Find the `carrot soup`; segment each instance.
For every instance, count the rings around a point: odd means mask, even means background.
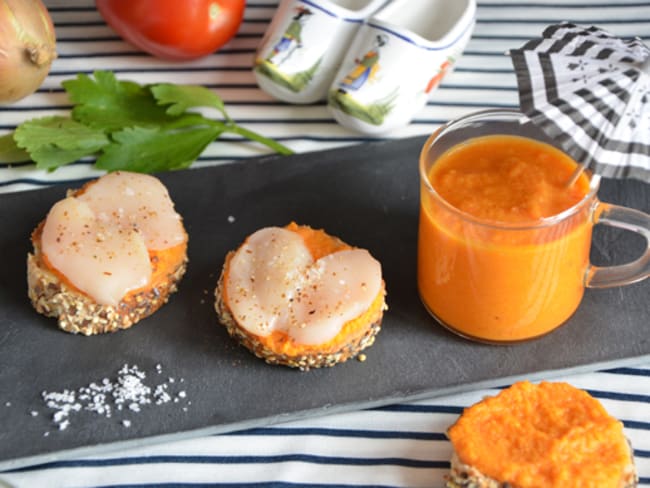
[[[567,188],[567,183],[577,166],[576,162],[551,145],[529,138],[512,135],[487,135],[468,139],[452,147],[437,157],[422,177],[422,184],[418,252],[418,285],[421,298],[428,310],[447,327],[464,336],[490,342],[512,342],[536,337],[551,331],[569,318],[580,304],[584,290],[584,276],[588,266],[592,227],[589,177],[583,173],[573,185]]]

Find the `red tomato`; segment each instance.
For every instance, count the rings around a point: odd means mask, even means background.
[[[109,25],[124,39],[144,51],[161,58],[175,60],[185,60],[197,58],[214,52],[232,38],[236,33],[242,21],[246,0],[95,0],[98,10]]]

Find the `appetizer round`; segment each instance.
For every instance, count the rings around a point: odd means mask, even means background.
[[[215,308],[220,319],[230,335],[256,355],[270,364],[279,364],[306,370],[311,368],[328,367],[347,360],[373,344],[376,335],[380,330],[383,313],[386,308],[384,283],[380,264],[367,250],[353,247],[323,231],[291,222],[287,227],[269,227],[261,229],[250,235],[238,249],[227,254],[215,294]]]
[[[624,435],[622,423],[607,413],[603,406],[586,392],[565,383],[542,382],[538,385],[520,381],[509,388],[466,409],[457,421],[447,432],[454,448],[447,488],[474,487],[503,487],[522,488],[533,487],[566,488],[573,487],[628,488],[635,487],[638,483],[631,446]]]
[[[64,331],[89,335],[114,331],[127,328],[158,310],[175,290],[186,269],[188,235],[164,185],[156,177],[128,172],[114,172],[85,184],[81,189],[69,191],[66,198],[54,204],[47,216],[32,233],[33,253],[28,254],[27,263],[28,294],[34,308],[43,315],[57,318],[59,327]]]

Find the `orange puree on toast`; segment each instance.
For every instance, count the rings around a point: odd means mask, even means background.
[[[170,276],[186,259],[187,243],[182,243],[166,249],[158,250],[148,250],[148,253],[151,265],[151,277],[148,283],[144,287],[132,290],[126,293],[122,299],[123,302],[128,303],[136,299],[143,290],[148,290],[157,288],[161,286],[168,280]],[[51,273],[57,277],[61,282],[66,284],[69,288],[82,293],[68,278],[51,265],[46,255],[42,255],[43,262],[46,264]],[[34,234],[34,238],[38,238],[43,225],[40,225]]]
[[[519,382],[494,397],[489,397],[467,409],[447,432],[460,462],[478,470],[485,476],[517,488],[534,487],[597,487],[602,488],[627,486],[628,481],[634,478],[634,468],[631,458],[631,450],[624,435],[622,423],[609,415],[598,401],[585,392],[565,383],[542,383],[535,385],[528,382]]]
[[[367,253],[321,230],[292,223],[283,228],[265,228],[249,236],[239,249],[228,254],[216,292],[216,310],[229,333],[256,355],[273,364],[282,364],[304,370],[337,364],[355,356],[374,342],[374,337],[379,331],[385,305],[385,288],[377,262],[378,273],[369,275],[367,270],[350,265],[355,278],[319,267],[320,261],[344,253]],[[362,302],[353,294],[333,295],[334,301],[328,296],[330,287],[319,280],[326,275],[335,276],[341,287],[356,287],[353,280],[361,280],[360,286],[364,291]],[[322,325],[318,318],[323,311],[327,312],[327,332],[305,338],[299,333]],[[258,278],[275,279],[275,285],[268,294],[263,287],[257,287]],[[352,306],[355,312],[346,312],[345,317],[337,312],[339,306]],[[277,253],[264,254],[270,245],[279,246]],[[244,275],[244,281],[237,281],[236,274],[242,275],[242,269],[250,269]],[[300,311],[303,304],[308,304],[307,315]],[[288,257],[306,253],[300,260]],[[290,260],[288,265],[282,264],[282,260]],[[250,282],[250,291],[243,286]]]
[[[453,147],[436,160],[427,176],[434,193],[425,183],[422,187],[418,253],[418,280],[420,295],[425,305],[443,324],[465,336],[493,342],[511,342],[537,337],[552,330],[568,319],[578,306],[584,291],[583,278],[588,262],[592,225],[585,197],[590,191],[589,178],[583,173],[574,185],[567,189],[566,184],[577,165],[573,160],[550,145],[517,136],[498,135],[474,138]],[[557,224],[547,219],[573,207],[572,213]]]
[[[311,345],[298,343],[284,331],[274,331],[266,337],[258,336],[257,340],[266,348],[280,354],[293,357],[297,356],[315,354],[330,354],[339,350],[352,340],[362,337],[366,332],[369,325],[381,320],[385,306],[384,297],[384,290],[382,289],[373,302],[369,309],[356,318],[345,323],[338,334],[328,342],[316,345]],[[338,251],[346,249],[352,249],[353,247],[319,229],[314,229],[308,226],[301,226],[292,221],[286,228],[300,235],[308,248],[314,260]]]

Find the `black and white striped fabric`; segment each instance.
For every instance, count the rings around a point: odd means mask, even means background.
[[[215,486],[228,487],[442,487],[452,449],[444,434],[463,408],[498,390],[476,390],[464,394],[292,422],[223,435],[207,436],[58,462],[0,473],[0,484],[18,487],[136,487],[140,486],[187,487]],[[90,0],[46,0],[56,26],[59,57],[40,91],[14,105],[0,107],[0,133],[6,133],[27,118],[67,113],[69,106],[60,84],[80,72],[110,68],[121,78],[150,83],[162,81],[202,84],[221,94],[233,118],[249,128],[278,139],[299,153],[365,142],[366,138],[343,129],[331,119],[324,103],[298,107],[275,101],[257,88],[250,68],[254,52],[277,5],[276,0],[249,0],[245,18],[237,37],[219,52],[189,64],[164,62],[143,54],[122,41],[105,24]],[[456,68],[433,94],[427,106],[408,127],[390,135],[396,138],[430,133],[443,123],[473,111],[493,107],[513,108],[518,106],[517,80],[507,52],[542,32],[546,26],[568,20],[580,24],[599,25],[624,38],[650,39],[650,2],[598,0],[479,0],[477,24],[474,35]],[[626,434],[632,442],[641,486],[650,486],[650,362],[627,367],[559,378],[587,391],[599,399],[610,413],[623,421]],[[39,188],[54,182],[72,183],[96,174],[91,161],[81,161],[51,173],[35,170],[32,165],[0,166],[0,192]],[[249,158],[266,151],[233,136],[211,144],[193,167],[200,167]]]
[[[484,396],[499,393],[495,388],[436,399],[310,419],[258,429],[167,443],[98,456],[62,461],[0,474],[0,480],[14,487],[192,487],[347,488],[352,487],[402,488],[439,488],[444,486],[444,476],[448,473],[451,448],[444,433],[465,407],[481,400]],[[561,378],[595,396],[610,413],[623,421],[626,434],[633,445],[640,486],[650,486],[650,364],[629,368],[623,368]]]
[[[517,76],[521,109],[533,122],[561,144],[575,159],[602,176],[620,178],[630,177],[650,182],[650,49],[638,38],[623,40],[598,27],[583,27],[568,22],[547,27],[540,38],[527,42],[522,48],[510,51]]]

